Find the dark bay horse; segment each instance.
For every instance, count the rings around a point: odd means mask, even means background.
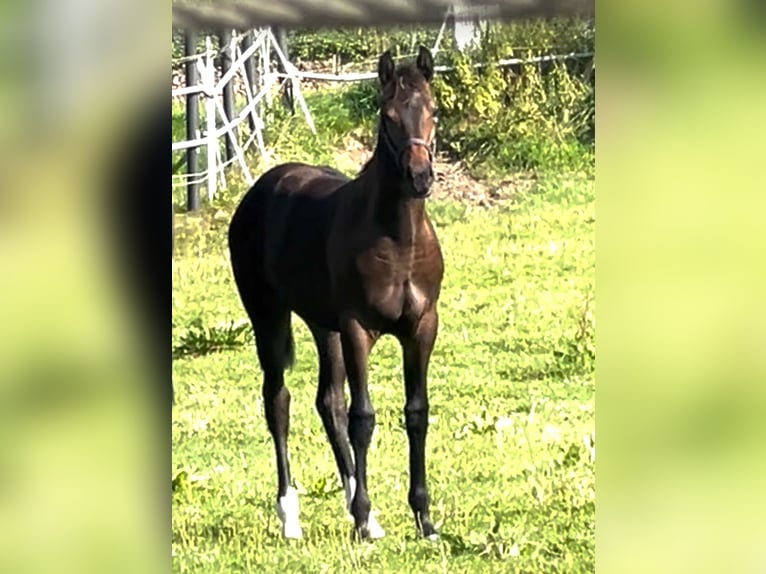
[[[425,445],[428,424],[427,371],[437,332],[437,305],[444,268],[440,247],[424,206],[433,182],[432,150],[435,134],[434,106],[428,86],[434,72],[431,53],[421,46],[415,64],[395,66],[389,50],[380,57],[378,65],[381,99],[377,144],[373,156],[353,181],[333,169],[296,163],[282,164],[266,172],[245,195],[232,218],[229,230],[229,244],[233,273],[242,303],[252,323],[263,380],[262,390],[267,424],[275,444],[278,483],[277,510],[286,537],[299,538],[302,534],[298,519],[298,498],[291,481],[287,446],[290,396],[282,375],[293,359],[291,311],[307,323],[318,349],[319,370],[316,406],[332,447],[346,495],[346,504],[361,538],[379,538],[385,534],[370,511],[367,483],[367,454],[376,421],[368,390],[367,360],[374,343],[383,333],[395,336],[402,345],[405,387],[404,417],[409,443],[410,477],[409,501],[419,533],[431,539],[437,536],[429,514],[429,499],[426,483]],[[347,410],[343,384],[347,376],[351,400]]]

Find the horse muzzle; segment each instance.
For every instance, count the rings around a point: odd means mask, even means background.
[[[424,169],[420,169],[414,172],[410,171],[410,177],[412,189],[412,195],[414,198],[421,199],[427,198],[431,193],[434,180],[433,171],[432,167],[429,163]]]

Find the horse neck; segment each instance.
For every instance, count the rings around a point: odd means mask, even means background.
[[[396,173],[382,156],[377,149],[372,161],[372,169],[368,171],[370,178],[370,182],[374,187],[369,206],[371,218],[384,229],[387,235],[403,246],[412,246],[416,241],[425,219],[425,200],[411,198],[405,188],[400,175]]]

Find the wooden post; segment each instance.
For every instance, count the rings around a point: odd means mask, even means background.
[[[219,33],[219,44],[221,51],[221,76],[225,75],[231,68],[233,57],[231,49],[232,33],[231,29],[225,29]],[[223,107],[226,120],[230,122],[233,118],[233,105],[234,101],[233,80],[226,83],[223,89]],[[231,135],[227,135],[225,142],[226,146],[226,162],[235,157],[234,142]],[[236,137],[236,131],[233,131],[234,137]]]
[[[192,212],[199,210],[199,185],[196,180],[197,168],[197,147],[189,147],[187,151],[187,173],[189,177],[187,185],[187,211]],[[186,124],[187,140],[196,140],[197,136],[199,118],[198,101],[198,93],[188,93],[187,97],[186,114]],[[191,59],[186,62],[186,77],[185,81],[187,87],[197,85],[198,81],[197,66],[197,60]],[[187,58],[196,55],[196,34],[194,30],[188,28],[185,32],[185,46],[184,53]]]

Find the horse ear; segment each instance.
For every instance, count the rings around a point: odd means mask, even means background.
[[[434,68],[433,59],[430,51],[425,47],[421,45],[419,49],[419,53],[416,61],[416,65],[423,75],[426,81],[430,82],[433,77]]]
[[[393,79],[395,68],[394,62],[391,55],[391,50],[389,49],[382,54],[379,60],[378,67],[378,75],[381,85],[384,86],[390,82]]]

